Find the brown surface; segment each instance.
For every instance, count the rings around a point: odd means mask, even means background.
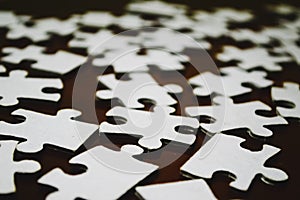
[[[288,181],[271,186],[261,182],[259,175],[255,178],[247,192],[242,192],[229,187],[230,178],[219,171],[212,179],[207,181],[216,196],[220,199],[288,199],[297,198],[300,193],[298,189],[300,176],[300,166],[298,161],[299,133],[299,119],[289,119],[289,125],[268,126],[274,133],[273,137],[264,140],[251,138],[244,129],[227,132],[247,139],[243,147],[253,150],[260,150],[265,142],[283,149],[280,153],[267,161],[266,166],[273,166],[285,170],[289,176]],[[42,199],[49,193],[55,190],[55,188],[37,184],[37,180],[43,175],[55,167],[59,167],[68,173],[76,174],[85,170],[84,166],[67,164],[69,159],[85,150],[84,145],[75,152],[68,151],[51,146],[45,146],[43,150],[35,154],[15,153],[15,160],[27,158],[39,161],[42,166],[42,170],[34,174],[15,174],[17,193],[6,195],[0,195],[0,199]],[[68,17],[68,15],[77,12],[83,12],[87,10],[109,10],[115,13],[121,13],[126,1],[111,2],[93,1],[39,1],[35,0],[25,1],[16,1],[0,0],[0,9],[16,10],[18,14],[29,14],[37,17],[48,16]],[[16,123],[24,120],[10,116],[11,112],[19,107],[50,114],[55,114],[59,109],[72,107],[72,90],[77,71],[75,70],[65,76],[61,76],[30,69],[30,61],[24,61],[18,65],[3,63],[10,70],[20,68],[28,70],[30,75],[36,77],[61,77],[64,83],[64,88],[61,92],[62,98],[59,103],[22,99],[19,105],[10,107],[0,107],[0,120]],[[200,4],[194,1],[189,4],[193,9],[210,9],[216,6],[231,6],[239,8],[251,9],[258,18],[244,25],[232,25],[232,28],[243,27],[250,27],[257,31],[264,26],[276,25],[280,16],[269,13],[264,9],[265,3],[257,4],[257,2],[249,3],[234,1],[226,1],[227,3],[205,1]],[[103,72],[98,68],[87,67],[84,71],[89,81],[81,86],[81,96],[80,101],[88,103],[76,109],[82,110],[83,114],[78,120],[94,122],[92,114],[95,107],[99,122],[106,120],[105,113],[110,107],[110,101],[97,100],[94,107],[85,107],[90,102],[94,102],[94,92],[91,88],[97,84],[96,76]],[[145,185],[186,179],[179,171],[180,166],[201,147],[204,136],[203,131],[198,131],[196,143],[192,146],[178,159],[168,166],[158,171],[139,183],[139,185]],[[170,144],[150,155],[141,156],[137,158],[159,165],[168,159],[177,157],[186,146]],[[274,80],[276,86],[282,86],[283,81],[292,81],[299,82],[300,69],[295,62],[283,63],[283,72],[268,73],[268,78]],[[96,133],[86,142],[86,146],[90,147],[101,144],[117,150],[111,143],[112,142],[118,146],[129,143],[136,144],[138,139],[128,136],[100,136]],[[272,107],[272,111],[268,113],[263,112],[259,114],[270,116],[275,114],[275,106],[270,97],[270,88],[262,89],[254,89],[252,93],[235,97],[234,102],[242,102],[254,100],[260,100]],[[57,50],[62,49],[85,55],[85,51],[78,49],[69,49],[66,44],[73,36],[64,37],[53,35],[50,40],[37,44],[48,47],[47,52],[53,53]],[[252,42],[236,42],[230,38],[222,37],[217,39],[208,38],[213,47],[209,53],[213,56],[226,44],[233,44],[243,48],[252,47]],[[0,50],[4,47],[9,46],[24,47],[32,43],[29,39],[9,40],[5,39],[6,29],[1,28],[0,33]],[[160,73],[156,70],[151,70],[151,74],[162,84],[179,80],[170,73]],[[177,97],[184,102],[181,106],[191,105],[188,96],[192,94],[190,90],[186,89],[184,94]],[[194,50],[186,50],[198,66],[203,66],[198,53]],[[181,72],[187,79],[197,72],[189,65],[186,70]],[[137,199],[133,188],[120,199]],[[209,98],[197,98],[202,105],[210,103]],[[219,67],[230,66],[235,62],[225,63],[215,62]],[[3,136],[0,139],[12,139]],[[86,27],[85,30],[91,31],[92,29]],[[116,26],[110,28],[117,30]],[[152,105],[147,104],[147,109]],[[294,16],[288,16],[291,20]],[[98,88],[103,87],[99,84]]]

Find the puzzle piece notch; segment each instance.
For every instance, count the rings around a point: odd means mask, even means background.
[[[106,67],[112,65],[116,73],[125,73],[140,72],[144,72],[149,71],[150,65],[154,65],[162,70],[166,71],[183,70],[184,68],[181,62],[189,62],[189,57],[184,55],[180,55],[178,54],[174,55],[168,52],[152,49],[147,51],[147,55],[137,55],[138,51],[136,51],[141,49],[132,47],[131,51],[111,52],[106,53],[104,58],[97,58],[93,60],[93,64],[96,66]]]
[[[0,124],[0,134],[5,135],[17,137],[26,139],[27,140],[17,145],[18,151],[29,153],[33,153],[42,150],[44,144],[49,144],[75,151],[83,142],[97,130],[98,126],[96,125],[73,120],[71,119],[78,116],[82,113],[73,109],[65,109],[58,111],[55,116],[49,115],[44,114],[32,111],[21,109],[12,112],[12,115],[23,116],[27,119],[24,122],[16,124],[12,124],[1,121]]]
[[[199,200],[199,198],[207,200],[216,200],[216,198],[209,187],[205,181],[201,179],[196,179],[198,180],[192,180],[182,181],[167,183],[150,185],[146,186],[142,186],[136,187],[136,190],[140,196],[144,199],[151,200],[163,200],[167,198],[168,199],[179,200],[185,199],[187,196],[189,200]]]
[[[270,111],[271,109],[269,106],[259,101],[255,101],[236,104],[233,101],[233,100],[227,97],[218,96],[213,98],[213,102],[217,105],[207,106],[199,106],[187,107],[185,111],[189,116],[200,116],[202,115],[212,117],[215,121],[209,124],[205,123],[200,123],[200,126],[210,134],[219,133],[223,131],[231,130],[241,128],[246,128],[250,130],[253,135],[261,137],[269,137],[273,135],[273,132],[264,126],[271,125],[287,124],[288,123],[285,119],[280,116],[268,117],[260,116],[256,114],[256,110],[263,110]]]
[[[148,99],[154,101],[155,105],[166,106],[172,105],[177,103],[177,101],[171,97],[168,93],[178,93],[182,92],[182,88],[178,85],[174,84],[170,84],[165,86],[161,86],[154,80],[150,74],[146,73],[130,73],[129,76],[130,80],[117,80],[114,74],[103,75],[98,77],[99,81],[109,88],[109,90],[101,90],[96,92],[96,96],[101,99],[107,99],[118,98],[126,107],[133,108],[142,108],[145,106],[138,101],[141,99]]]
[[[285,82],[283,88],[276,87],[272,87],[271,93],[273,100],[278,101],[285,101],[290,102],[294,104],[294,107],[292,108],[286,108],[278,106],[276,109],[278,110],[279,114],[285,117],[293,117],[300,118],[300,97],[299,84],[291,82]]]
[[[223,171],[231,173],[235,176],[234,181],[230,183],[230,186],[243,191],[247,191],[252,181],[257,174],[262,174],[262,179],[266,179],[276,182],[288,180],[288,175],[282,170],[275,168],[265,167],[264,164],[268,159],[278,153],[281,149],[268,145],[263,145],[263,150],[255,152],[245,149],[240,146],[245,140],[239,137],[222,134],[216,134],[195,154],[181,167],[181,171],[200,177],[207,178],[211,178],[214,173],[218,171]]]
[[[41,91],[45,88],[52,88],[61,89],[63,88],[63,84],[61,80],[56,78],[33,78],[27,77],[28,73],[27,71],[19,70],[14,70],[10,72],[8,77],[0,77],[0,86],[1,84],[0,93],[1,98],[0,101],[0,105],[5,106],[10,106],[18,104],[19,102],[18,98],[27,98],[44,100],[53,101],[57,102],[60,98],[60,94],[43,93],[45,92]]]
[[[8,141],[0,141],[0,158],[1,156],[0,163],[1,167],[0,176],[0,193],[2,194],[6,194],[16,192],[16,189],[14,181],[14,174],[17,173],[34,173],[40,170],[41,168],[40,164],[37,162],[32,160],[28,160],[14,161],[13,157],[14,153],[16,147],[18,142],[16,141],[10,141],[6,140]]]
[[[267,87],[272,85],[273,81],[266,79],[267,74],[266,72],[258,71],[247,72],[237,67],[228,67],[220,69],[221,74],[225,75],[219,76],[214,74],[210,72],[205,72],[197,75],[189,79],[189,83],[193,85],[199,86],[193,90],[195,95],[202,96],[206,96],[215,93],[230,97],[247,93],[252,91],[252,89],[247,87],[242,86],[243,83],[252,83],[255,87],[260,88]]]
[[[266,49],[258,47],[254,47],[249,49],[241,49],[231,46],[226,46],[223,48],[223,52],[217,55],[217,58],[221,61],[227,62],[231,60],[237,60],[239,61],[238,66],[246,70],[252,69],[260,66],[261,67],[268,71],[278,71],[282,70],[282,67],[278,64],[276,63],[291,61],[291,58],[286,56],[276,56],[276,57],[269,55],[269,54]]]
[[[126,119],[126,123],[119,125],[113,125],[106,122],[102,122],[99,129],[101,133],[120,134],[126,134],[142,136],[139,140],[138,143],[142,146],[149,149],[159,149],[162,145],[161,139],[164,139],[177,142],[188,144],[190,145],[193,144],[196,138],[194,134],[185,134],[179,133],[174,129],[178,126],[187,126],[196,129],[199,127],[199,123],[197,119],[187,117],[171,115],[170,114],[175,111],[174,108],[168,107],[161,107],[155,106],[153,112],[142,111],[138,110],[134,110],[122,107],[115,107],[110,110],[106,113],[106,116],[121,117]]]
[[[134,159],[132,156],[143,152],[140,147],[133,145],[127,145],[122,147],[120,152],[113,151],[102,146],[95,147],[69,160],[71,164],[82,164],[86,166],[87,170],[85,173],[77,175],[69,175],[64,173],[61,169],[57,168],[45,175],[38,180],[39,183],[50,185],[57,188],[59,190],[47,196],[47,200],[84,198],[85,199],[105,199],[109,200],[113,199],[117,199],[140,181],[149,175],[159,167],[157,166]]]
[[[44,54],[43,52],[46,48],[30,45],[23,49],[19,49],[14,47],[7,47],[2,49],[3,53],[10,54],[1,58],[2,61],[17,64],[24,60],[32,60],[37,62],[30,66],[35,69],[57,73],[63,75],[78,67],[85,62],[86,58],[85,57],[74,54],[64,51],[59,51],[54,54]]]

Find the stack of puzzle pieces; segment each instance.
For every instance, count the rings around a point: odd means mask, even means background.
[[[300,63],[300,8],[285,4],[264,4],[259,12],[249,9],[239,9],[228,7],[212,7],[208,10],[186,5],[152,0],[127,2],[120,14],[99,10],[72,14],[66,18],[42,17],[17,12],[12,10],[0,10],[0,199],[108,199],[145,199],[149,200],[168,199],[224,199],[295,198],[297,192],[296,181],[299,177],[296,159],[300,112],[300,93],[299,89]],[[270,15],[266,21],[261,13]]]

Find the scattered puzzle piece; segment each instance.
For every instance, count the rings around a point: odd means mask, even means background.
[[[127,6],[127,10],[135,13],[139,13],[146,14],[162,16],[168,17],[172,17],[175,15],[185,14],[187,7],[183,5],[179,4],[166,3],[166,2],[155,0],[150,0],[152,1],[137,2],[131,3]]]
[[[0,135],[7,135],[26,139],[27,140],[17,145],[18,152],[19,151],[31,153],[36,152],[42,150],[44,144],[49,144],[54,145],[71,150],[75,151],[85,140],[97,130],[98,126],[96,125],[73,120],[71,119],[78,116],[81,114],[79,111],[71,109],[64,109],[57,112],[56,116],[48,115],[32,111],[21,109],[12,112],[12,115],[19,115],[25,117],[26,119],[24,122],[16,124],[12,124],[1,121],[0,124]]]
[[[283,88],[276,87],[272,87],[271,95],[272,95],[273,100],[278,101],[285,101],[290,102],[294,104],[294,107],[292,108],[286,108],[279,106],[278,105],[277,109],[280,114],[281,115],[285,117],[293,117],[300,118],[300,97],[299,84],[290,82],[285,82]]]
[[[101,199],[106,200],[117,199],[140,181],[149,175],[159,167],[157,166],[134,159],[132,156],[142,153],[143,151],[140,147],[133,145],[126,145],[122,147],[120,152],[113,151],[102,146],[95,147],[69,160],[71,164],[82,164],[87,167],[87,171],[82,174],[74,175],[65,174],[61,169],[57,168],[45,175],[38,180],[39,183],[46,184],[57,188],[59,190],[47,196],[46,200],[53,200],[82,198],[91,200],[96,199]]]
[[[188,198],[190,200],[197,200],[201,199],[210,200],[216,200],[216,198],[205,181],[201,179],[196,179],[198,180],[192,180],[175,182],[159,184],[150,185],[146,186],[142,186],[136,187],[136,190],[140,196],[144,199],[151,200],[166,200],[164,199],[180,200]]]
[[[249,49],[241,49],[231,46],[228,46],[224,47],[223,52],[217,55],[217,58],[222,61],[227,62],[231,60],[237,60],[239,61],[238,66],[246,70],[252,69],[259,66],[269,71],[279,71],[283,68],[277,63],[291,61],[291,57],[281,56],[273,56],[269,55],[266,49],[258,47],[254,47]]]
[[[18,23],[19,21],[17,17],[13,12],[9,11],[0,11],[0,27],[4,27],[9,25],[11,24]]]
[[[98,27],[106,27],[112,24],[113,24],[114,20],[115,20],[115,16],[113,16],[110,12],[96,11],[89,11],[87,12],[81,16],[79,22],[80,23],[87,26]]]
[[[154,48],[165,49],[170,52],[181,52],[186,48],[195,48],[199,49],[208,48],[211,46],[208,42],[198,42],[184,34],[167,29],[163,28],[160,28],[160,29],[154,32],[145,32],[141,33],[140,37],[143,38],[142,41],[142,45],[147,48]]]
[[[210,72],[205,72],[197,75],[189,79],[189,83],[193,85],[199,86],[194,89],[194,94],[201,96],[212,95],[210,94],[215,93],[230,97],[243,94],[250,92],[253,89],[242,86],[243,83],[250,83],[259,88],[266,87],[272,85],[273,81],[266,79],[267,73],[260,71],[247,72],[237,67],[228,67],[220,69],[221,74],[225,75],[219,76],[214,74]]]
[[[168,71],[179,70],[183,70],[184,68],[182,62],[188,62],[189,60],[188,56],[176,54],[176,55],[171,54],[171,53],[159,50],[148,50],[146,55],[138,55],[137,48],[133,48],[128,52],[117,53],[113,52],[107,52],[104,58],[98,58],[94,59],[93,64],[97,66],[106,67],[112,65],[116,73],[121,73],[140,72],[144,72],[149,70],[149,65],[154,65],[158,67],[162,70]]]
[[[41,91],[45,88],[54,88],[61,89],[63,88],[63,84],[61,80],[57,78],[33,78],[27,77],[28,72],[21,70],[15,70],[10,72],[8,77],[0,77],[0,97],[2,97],[0,100],[0,105],[5,106],[10,106],[18,104],[19,102],[18,98],[26,98],[43,100],[54,101],[58,101],[60,98],[60,94],[43,93],[45,92]]]
[[[255,101],[235,104],[232,99],[224,97],[218,96],[213,99],[213,102],[218,105],[207,106],[203,106],[187,107],[185,112],[190,116],[199,116],[203,115],[211,117],[215,120],[214,122],[209,124],[205,123],[200,123],[201,127],[210,133],[218,133],[223,131],[241,128],[247,128],[251,131],[250,135],[251,134],[262,137],[267,137],[272,136],[273,132],[264,126],[271,125],[287,124],[287,121],[283,118],[281,116],[269,117],[260,116],[256,114],[256,110],[271,110],[271,108],[265,104],[259,101]]]
[[[14,177],[15,173],[34,173],[40,170],[41,168],[40,164],[38,162],[31,160],[14,161],[14,152],[18,142],[16,141],[0,141],[0,163],[1,167],[0,174],[0,194],[6,194],[16,192],[16,189],[14,181]]]
[[[176,110],[170,107],[159,107],[155,106],[153,112],[149,112],[145,111],[135,110],[122,107],[115,107],[110,110],[106,113],[106,116],[121,117],[127,121],[123,124],[117,125],[110,124],[107,122],[101,122],[99,131],[103,133],[120,134],[125,134],[142,136],[138,142],[140,145],[149,149],[159,149],[162,145],[161,139],[184,143],[189,145],[193,144],[196,138],[194,134],[192,134],[196,132],[191,130],[191,134],[183,134],[174,130],[178,126],[187,126],[195,129],[199,127],[198,120],[193,118],[181,116],[169,115]]]
[[[98,80],[103,84],[109,88],[109,90],[103,90],[97,91],[96,96],[101,99],[107,99],[118,98],[126,107],[133,108],[142,108],[145,106],[138,101],[142,99],[147,99],[153,101],[155,105],[166,106],[172,105],[178,102],[167,93],[178,93],[182,92],[182,88],[179,86],[174,84],[170,84],[165,86],[161,86],[154,80],[150,74],[144,73],[130,73],[129,76],[130,80],[117,80],[114,74],[103,75],[98,77]]]
[[[54,54],[43,54],[44,48],[42,47],[31,45],[23,49],[20,49],[12,47],[7,47],[3,49],[3,53],[8,53],[9,55],[2,57],[2,61],[8,62],[12,63],[17,64],[23,60],[33,60],[37,62],[33,64],[32,63],[31,67],[40,70],[52,72],[60,74],[65,74],[76,68],[85,62],[86,58],[78,55],[63,51],[59,51]]]
[[[62,35],[67,35],[73,33],[78,27],[77,28],[78,16],[74,16],[71,18],[63,21],[56,18],[47,18],[43,19],[35,20],[33,26],[26,26],[25,24],[21,23],[16,23],[10,24],[9,29],[9,31],[7,35],[7,38],[12,39],[18,39],[24,37],[30,38],[32,41],[37,42],[49,39],[50,37],[49,33],[56,33]]]
[[[220,171],[228,172],[234,176],[234,181],[230,183],[230,186],[240,190],[247,191],[252,181],[257,174],[261,174],[266,183],[269,180],[276,182],[288,180],[288,175],[283,171],[276,168],[265,167],[264,164],[268,159],[278,153],[281,149],[268,145],[263,145],[263,150],[255,152],[242,148],[240,144],[245,141],[243,138],[221,134],[216,134],[195,154],[181,167],[181,171],[199,177],[208,178],[212,178],[212,176],[215,172]]]

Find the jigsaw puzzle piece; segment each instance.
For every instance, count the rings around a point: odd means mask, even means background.
[[[87,26],[98,27],[106,27],[110,25],[112,25],[116,18],[116,17],[111,14],[110,12],[98,11],[88,11],[80,17],[79,22],[79,23]]]
[[[17,141],[12,141],[6,140],[8,141],[0,141],[0,164],[1,168],[0,173],[0,194],[6,194],[16,192],[16,189],[14,181],[14,177],[15,173],[34,173],[40,170],[41,168],[40,164],[37,162],[32,160],[28,160],[14,161],[14,152],[16,147],[18,143]]]
[[[285,82],[283,88],[276,87],[272,87],[271,93],[273,100],[278,101],[284,101],[289,102],[294,104],[292,108],[286,108],[279,106],[278,105],[276,109],[278,110],[279,114],[285,117],[293,117],[300,118],[300,96],[299,85],[298,83],[286,82]]]
[[[215,121],[209,124],[205,123],[200,123],[201,127],[205,130],[210,134],[218,133],[224,131],[241,128],[246,128],[250,130],[252,135],[263,137],[269,137],[273,135],[273,132],[264,126],[270,125],[287,124],[286,120],[280,116],[270,117],[266,117],[258,115],[255,112],[258,110],[265,110],[270,112],[271,108],[265,104],[259,101],[255,101],[235,104],[232,99],[225,97],[218,96],[213,99],[213,102],[217,105],[207,106],[201,106],[187,107],[185,111],[190,116],[207,116],[212,117]]]
[[[197,75],[189,79],[189,83],[193,85],[199,86],[193,90],[195,95],[202,96],[210,95],[215,93],[230,97],[247,93],[252,91],[250,90],[252,89],[242,86],[243,83],[250,83],[259,88],[267,87],[272,85],[273,81],[266,79],[267,74],[266,72],[258,71],[247,72],[237,67],[228,67],[224,68],[220,68],[220,72],[224,75],[220,76],[216,75],[210,72],[205,72]]]
[[[136,190],[138,194],[142,199],[153,200],[163,200],[165,199],[180,200],[184,199],[188,197],[189,200],[197,200],[201,199],[210,200],[216,200],[216,198],[205,181],[201,179],[197,179],[199,180],[192,180],[175,182],[159,184],[150,185],[146,186],[142,186],[136,187]]]
[[[257,174],[261,174],[263,179],[270,180],[276,182],[288,180],[288,175],[282,170],[275,168],[265,167],[264,164],[267,160],[279,152],[281,149],[268,145],[263,145],[263,150],[255,152],[245,149],[239,145],[245,141],[245,139],[234,136],[230,136],[223,134],[216,134],[195,154],[181,167],[181,171],[198,177],[207,178],[211,178],[214,173],[218,171],[224,171],[233,174],[235,178],[230,184],[230,186],[243,191],[247,191],[252,181]]]
[[[108,67],[106,66],[112,65],[116,73],[125,73],[140,72],[144,72],[149,71],[149,65],[154,65],[161,69],[165,71],[182,70],[184,69],[183,62],[188,62],[189,60],[188,56],[178,54],[174,55],[168,52],[163,51],[154,49],[148,50],[146,55],[138,55],[137,48],[132,48],[130,52],[126,52],[122,51],[122,53],[118,52],[107,52],[104,58],[97,58],[93,60],[93,64],[97,66],[103,66]]]
[[[199,121],[193,118],[180,116],[170,115],[176,109],[169,107],[161,107],[155,106],[153,112],[149,112],[145,111],[135,110],[122,107],[115,107],[110,110],[106,113],[106,116],[120,117],[126,120],[125,124],[116,125],[110,124],[107,122],[102,122],[99,129],[101,133],[121,134],[125,134],[142,136],[138,141],[140,145],[146,148],[151,149],[159,149],[162,145],[161,139],[164,139],[187,144],[192,145],[196,139],[195,135],[195,130],[190,132],[192,134],[183,134],[174,130],[178,126],[187,126],[196,129],[199,127]]]
[[[255,47],[248,49],[241,49],[231,46],[226,46],[223,48],[223,52],[218,54],[217,58],[221,61],[227,62],[231,60],[237,60],[239,61],[238,66],[246,70],[252,69],[257,67],[261,67],[268,71],[279,71],[283,68],[277,63],[291,61],[291,58],[286,56],[271,56],[266,49],[259,47]]]
[[[12,112],[12,115],[22,116],[26,118],[24,122],[16,124],[12,124],[1,121],[0,124],[0,135],[7,135],[26,139],[27,140],[17,145],[17,150],[28,153],[33,153],[42,150],[44,144],[49,144],[75,151],[83,142],[97,130],[98,126],[96,125],[73,120],[71,119],[77,117],[82,113],[78,111],[71,109],[64,109],[57,112],[56,116],[48,115],[32,111],[21,109]]]
[[[10,106],[18,104],[19,102],[18,98],[26,98],[44,100],[53,101],[57,102],[60,98],[60,94],[43,93],[45,92],[41,91],[45,88],[52,88],[61,89],[63,88],[63,84],[61,80],[56,78],[33,78],[27,77],[28,73],[22,70],[15,70],[10,72],[8,77],[0,77],[0,96],[2,97],[0,100],[0,105],[5,106]]]
[[[19,20],[17,16],[11,11],[0,11],[0,27],[6,27],[10,25],[10,24],[14,24],[19,22]]]
[[[10,54],[1,58],[2,61],[8,62],[16,64],[20,63],[23,60],[32,60],[37,62],[30,66],[35,69],[52,72],[60,74],[65,74],[78,67],[85,62],[86,58],[85,57],[74,54],[64,51],[59,51],[54,54],[44,54],[43,52],[46,48],[30,45],[23,49],[19,49],[14,47],[8,47],[2,49],[3,53]]]
[[[98,77],[98,80],[103,84],[109,88],[109,90],[103,90],[97,91],[96,96],[101,99],[107,99],[118,98],[126,107],[133,108],[142,108],[145,106],[138,101],[142,99],[147,99],[153,101],[155,105],[166,106],[172,105],[177,103],[177,101],[171,97],[168,93],[178,93],[182,92],[182,88],[178,85],[174,84],[170,84],[165,86],[161,86],[154,80],[150,74],[146,73],[130,73],[129,76],[130,80],[117,80],[114,74],[103,75]]]
[[[101,146],[95,147],[69,160],[71,164],[81,164],[87,166],[87,171],[82,174],[76,175],[71,175],[64,173],[61,169],[57,168],[49,172],[38,180],[39,183],[46,184],[57,188],[59,190],[47,196],[46,200],[71,199],[81,198],[88,199],[105,199],[109,200],[113,199],[117,199],[140,181],[144,179],[158,168],[158,166],[140,161],[132,157],[134,155],[140,154],[144,151],[140,147],[133,145],[126,145],[122,147],[120,152],[114,151]]]

